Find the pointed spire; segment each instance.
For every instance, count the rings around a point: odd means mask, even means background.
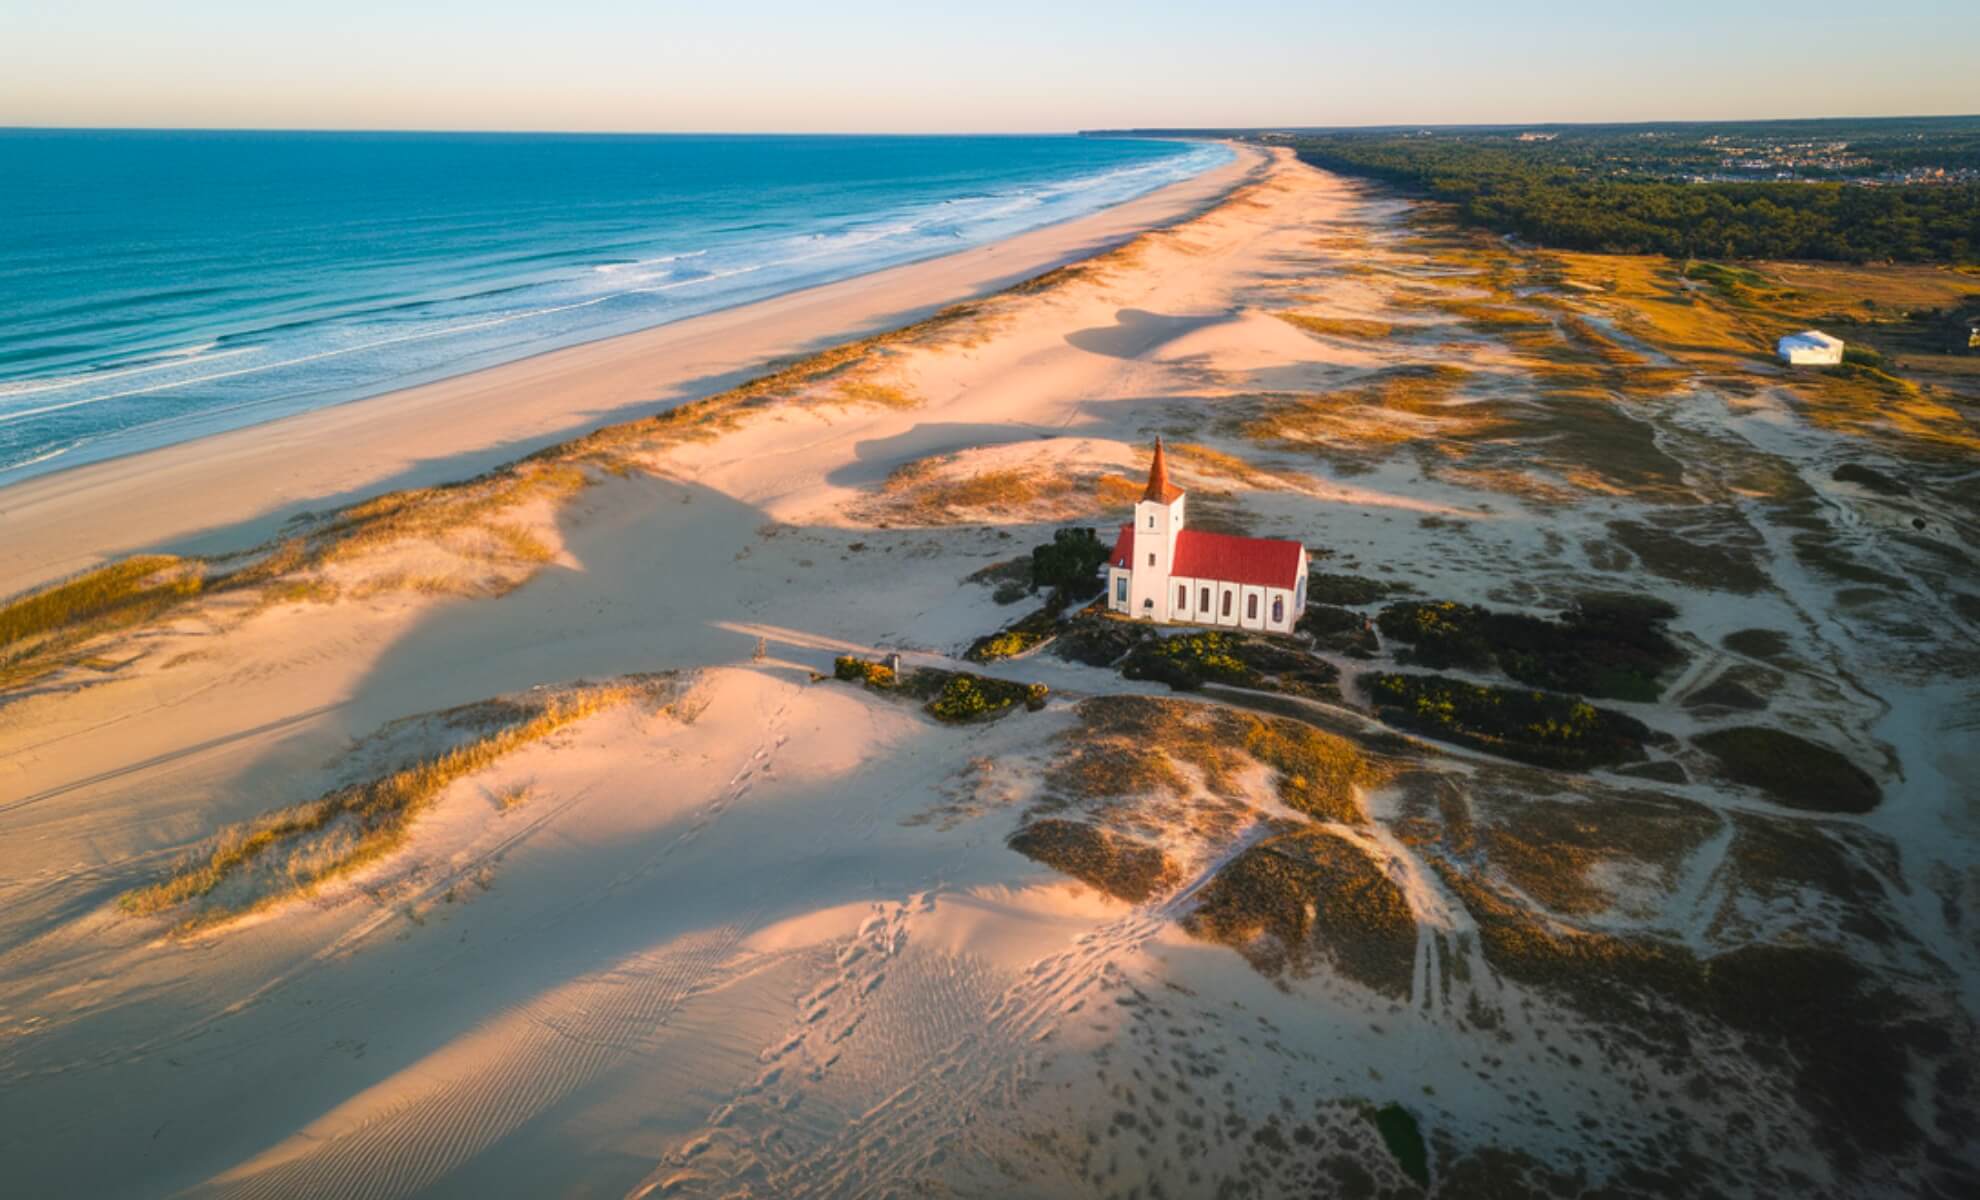
[[[1158,435],[1156,442],[1147,485],[1142,500],[1168,505],[1183,494],[1182,489],[1171,484],[1168,478],[1162,441]]]

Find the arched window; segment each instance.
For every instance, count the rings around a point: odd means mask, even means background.
[[[1144,610],[1153,610],[1153,602],[1152,597],[1144,599]]]
[[[1271,611],[1272,615],[1271,619],[1274,624],[1283,623],[1285,615],[1285,605],[1284,596],[1274,598]]]
[[[1223,596],[1222,611],[1222,616],[1227,619],[1232,615],[1232,606],[1234,593],[1226,591]]]
[[[1212,596],[1211,589],[1207,587],[1202,587],[1200,594],[1200,610],[1206,614],[1210,612],[1212,607]]]
[[[1148,526],[1150,529],[1154,529],[1156,525],[1156,516],[1152,513],[1148,517]]]
[[[1246,619],[1256,621],[1258,614],[1258,596],[1254,594],[1247,598],[1247,602]]]
[[[1176,603],[1179,610],[1187,607],[1187,590],[1186,585],[1178,585],[1177,599]]]
[[[1153,567],[1155,566],[1156,556],[1153,552],[1148,554],[1148,566]]]

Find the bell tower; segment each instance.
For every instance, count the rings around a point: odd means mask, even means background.
[[[1171,619],[1173,604],[1170,585],[1177,540],[1185,521],[1185,492],[1168,480],[1163,444],[1158,436],[1146,488],[1135,509],[1129,616],[1164,621]]]

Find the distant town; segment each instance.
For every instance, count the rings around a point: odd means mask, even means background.
[[[1980,116],[1747,122],[1578,125],[1136,130],[1141,135],[1213,134],[1289,148],[1311,166],[1400,186],[1409,193],[1451,203],[1460,221],[1556,248],[1714,258],[1975,264],[1980,261]]]
[[[1481,148],[1507,143],[1596,177],[1696,184],[1792,182],[1840,182],[1858,186],[1944,186],[1980,184],[1980,150],[1971,121],[1939,119],[1947,128],[1895,132],[1879,128],[1895,122],[1780,122],[1781,133],[1767,132],[1767,124],[1744,123],[1731,132],[1701,132],[1706,127],[1678,125],[1649,128],[1602,126],[1514,129],[1475,127],[1371,131],[1269,131],[1259,136],[1266,142],[1291,143],[1322,136],[1386,136],[1408,140],[1431,139]],[[1807,126],[1831,124],[1853,130],[1857,136],[1810,135]]]

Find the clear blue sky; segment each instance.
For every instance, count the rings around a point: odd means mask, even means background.
[[[1980,11],[1972,0],[1867,0],[1427,3],[1314,0],[996,0],[966,4],[932,0],[337,0],[0,0],[0,125],[64,125],[460,129],[959,131],[1060,130],[1095,126],[1531,122],[1980,112]]]

